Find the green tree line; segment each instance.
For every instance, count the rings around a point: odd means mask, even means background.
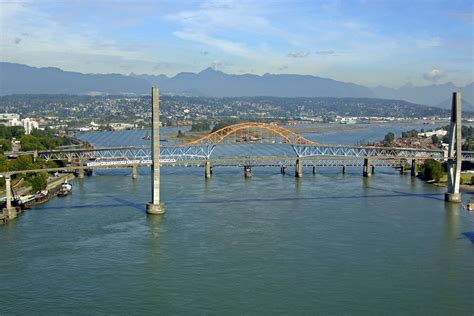
[[[12,151],[12,140],[15,139],[20,141],[22,151],[42,150],[53,149],[59,146],[64,146],[72,144],[72,139],[64,136],[56,136],[51,129],[46,128],[45,130],[34,129],[29,135],[25,135],[23,127],[12,127],[0,126],[0,154],[2,154],[6,151]]]

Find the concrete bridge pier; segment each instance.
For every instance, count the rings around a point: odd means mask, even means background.
[[[375,165],[371,165],[371,173],[374,174],[375,174]]]
[[[152,90],[152,159],[151,175],[152,197],[152,201],[146,204],[147,214],[159,215],[165,213],[165,208],[164,204],[160,202],[160,136],[159,103],[159,91],[157,87],[153,87]]]
[[[363,175],[365,177],[371,177],[371,170],[370,159],[368,158],[364,158]]]
[[[83,179],[84,177],[84,169],[83,160],[79,159],[78,164],[79,165],[78,172],[78,177],[79,179]]]
[[[249,178],[252,177],[252,171],[251,166],[244,166],[244,176],[245,178]]]
[[[345,175],[346,173],[346,167],[344,164],[342,167],[342,174]]]
[[[281,174],[285,174],[286,173],[285,169],[286,167],[285,166],[281,166],[280,168],[280,172]]]
[[[312,169],[312,174],[315,175],[316,175],[316,166],[313,166]]]
[[[137,179],[138,177],[137,169],[137,165],[135,164],[133,165],[132,166],[132,179]]]
[[[400,164],[400,173],[402,176],[405,172],[405,166],[403,162]]]
[[[457,92],[453,93],[452,103],[451,120],[449,134],[448,163],[447,161],[448,183],[448,189],[445,195],[445,201],[459,203],[461,202],[461,193],[459,192],[461,171],[462,156],[461,147],[461,93]]]
[[[302,167],[302,163],[300,159],[298,159],[296,160],[295,171],[295,177],[301,178],[303,176]]]
[[[411,163],[411,176],[413,177],[417,177],[418,175],[418,167],[416,159],[413,159]]]
[[[205,178],[207,179],[211,178],[212,174],[212,168],[211,163],[210,161],[206,161],[205,164]]]
[[[12,201],[11,180],[10,176],[6,176],[5,179],[6,199],[6,207],[3,211],[4,216],[8,221],[17,217],[17,211],[15,207],[12,207],[11,201]]]

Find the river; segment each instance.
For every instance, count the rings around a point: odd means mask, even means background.
[[[138,180],[131,180],[130,170],[99,171],[82,181],[74,180],[73,194],[36,207],[9,224],[0,226],[0,271],[1,315],[20,314],[278,314],[389,314],[472,315],[474,311],[474,245],[462,234],[474,231],[474,215],[463,210],[460,206],[443,202],[445,189],[428,184],[389,168],[378,168],[373,178],[362,178],[360,168],[350,168],[344,176],[339,168],[320,168],[314,177],[308,168],[300,180],[291,174],[281,175],[278,168],[255,168],[252,179],[244,179],[242,169],[216,168],[212,179],[205,181],[202,168],[162,168],[162,198],[167,210],[165,217],[145,215],[145,205],[150,199],[150,177],[147,168],[140,168]],[[352,144],[363,139],[369,141],[379,139],[389,130],[403,131],[412,125],[368,125],[364,130],[305,135],[321,142]],[[140,145],[144,130],[87,134],[82,137],[97,145]],[[462,200],[469,200],[469,194],[465,193]],[[177,131],[163,129],[164,134]]]

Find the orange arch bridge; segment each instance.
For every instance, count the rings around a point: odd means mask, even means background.
[[[210,145],[216,145],[220,143],[252,143],[269,144],[312,145],[319,144],[310,140],[286,128],[277,125],[254,122],[245,122],[227,126],[211,133],[199,139],[181,144],[183,146]]]

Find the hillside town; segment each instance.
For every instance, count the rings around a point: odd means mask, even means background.
[[[197,121],[217,121],[230,118],[238,118],[244,120],[289,120],[307,122],[360,123],[402,121],[417,119],[436,120],[450,117],[449,110],[413,104],[405,101],[393,100],[349,98],[276,98],[272,97],[234,98],[184,97],[163,95],[160,100],[161,119],[163,126],[189,125]],[[149,126],[151,114],[149,97],[54,95],[11,95],[0,97],[0,113],[13,113],[25,118],[33,118],[40,125],[58,129],[73,128],[83,131],[101,129],[122,129],[141,128]],[[466,113],[467,117],[471,117],[472,113]]]

